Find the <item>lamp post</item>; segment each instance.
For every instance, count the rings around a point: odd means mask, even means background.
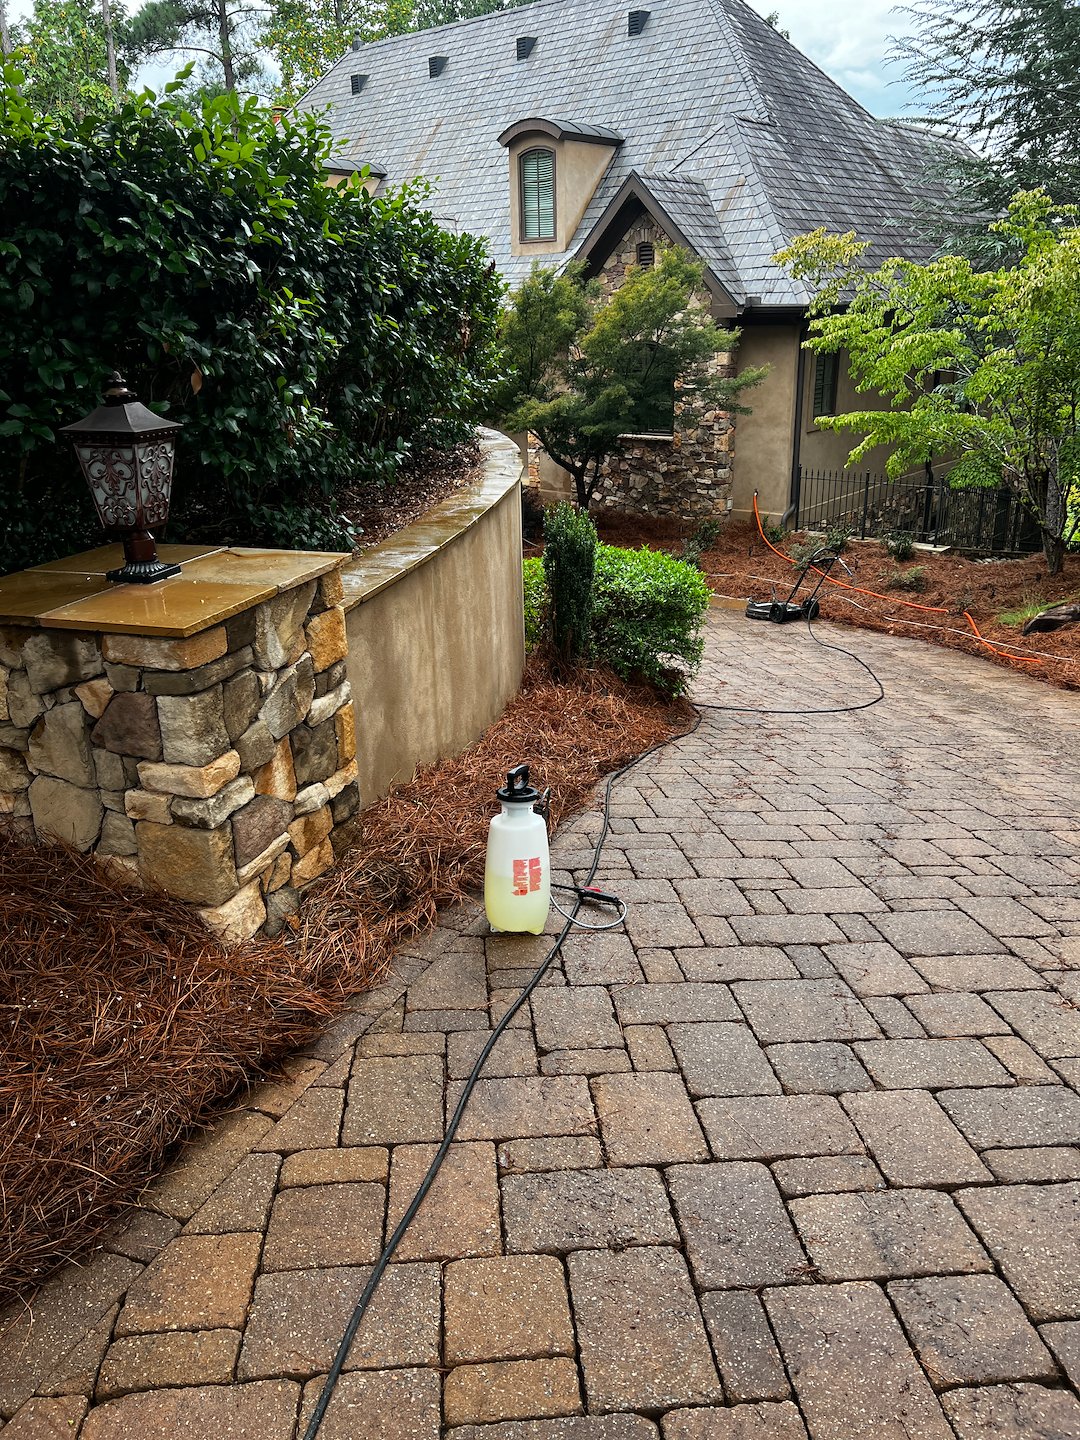
[[[62,428],[70,437],[82,472],[90,488],[101,523],[107,531],[121,533],[125,563],[122,568],[107,572],[107,579],[120,583],[149,584],[180,574],[180,566],[160,561],[151,529],[165,524],[169,513],[175,452],[175,437],[182,425],[158,416],[137,401],[117,371],[107,379],[103,405],[78,422]]]

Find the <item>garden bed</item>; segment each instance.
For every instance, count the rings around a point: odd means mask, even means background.
[[[687,729],[689,711],[593,670],[558,683],[534,660],[520,694],[493,727],[463,755],[430,767],[359,817],[354,847],[312,892],[285,938],[225,949],[207,933],[187,906],[126,887],[85,856],[0,839],[0,1210],[4,1235],[0,1259],[0,1300],[34,1287],[57,1265],[86,1251],[166,1162],[175,1144],[317,1031],[323,1022],[383,975],[398,944],[432,926],[439,906],[457,901],[480,885],[494,790],[508,767],[528,760],[537,784],[552,787],[552,823],[587,804],[598,778],[651,746]]]
[[[848,585],[879,592],[881,599],[829,585],[821,587],[822,616],[830,621],[907,636],[981,655],[995,663],[1066,688],[1080,688],[1080,624],[1053,632],[1022,635],[1023,622],[1040,609],[1080,596],[1080,554],[1067,555],[1061,575],[1049,578],[1042,555],[987,560],[917,548],[911,559],[897,563],[877,541],[851,542],[842,557],[855,573],[849,578],[837,567],[834,574]],[[770,551],[751,522],[726,524],[718,540],[702,554],[701,565],[715,594],[729,599],[768,598],[774,586],[778,599],[794,584],[794,567]],[[646,544],[678,554],[694,527],[600,517],[597,524],[604,539],[621,545]],[[787,535],[778,546],[789,558],[806,535]],[[988,645],[981,643],[963,616],[968,611]],[[940,607],[947,613],[909,607]]]

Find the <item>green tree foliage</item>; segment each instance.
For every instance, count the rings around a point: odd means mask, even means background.
[[[537,267],[514,295],[501,325],[507,378],[497,399],[498,421],[513,432],[536,433],[547,453],[573,477],[577,504],[587,510],[597,490],[605,461],[620,450],[624,434],[658,428],[654,422],[667,408],[665,428],[693,425],[706,410],[719,408],[747,414],[738,397],[767,373],[759,368],[728,377],[717,373],[712,362],[737,344],[737,333],[718,329],[701,300],[703,267],[675,248],[663,248],[653,268],[630,267],[625,282],[606,300],[595,285],[582,285],[580,267],[558,272]]]
[[[907,64],[907,79],[921,89],[927,115],[978,152],[957,153],[949,168],[957,202],[971,215],[999,214],[1016,191],[1043,188],[1057,202],[1070,203],[1080,197],[1080,11],[1074,0],[1025,0],[1017,5],[986,0],[958,6],[950,0],[922,0],[902,10],[913,33],[895,47]]]
[[[597,543],[597,530],[588,514],[564,502],[550,509],[545,518],[545,547],[542,560],[550,607],[551,632],[556,651],[563,659],[574,660],[585,654],[589,647],[593,608],[593,584]]]
[[[24,75],[24,95],[27,103],[43,113],[74,120],[113,108],[115,99],[110,83],[105,23],[98,0],[35,0],[33,11],[24,22],[13,25],[9,42],[15,59]],[[112,7],[113,24],[118,40],[117,70],[119,84],[126,84],[132,64],[121,7]]]
[[[480,242],[440,230],[415,186],[374,200],[356,182],[333,190],[321,182],[332,138],[314,118],[280,119],[254,99],[218,98],[190,111],[173,96],[158,104],[148,92],[101,119],[66,126],[31,109],[10,69],[0,96],[0,538],[8,570],[81,546],[97,534],[89,497],[58,429],[94,408],[104,375],[118,366],[145,403],[180,420],[176,490],[179,528],[193,538],[339,547],[350,540],[338,517],[338,496],[354,482],[393,481],[403,459],[423,447],[459,440],[487,394],[501,290]]]
[[[680,694],[701,664],[704,646],[702,626],[709,606],[710,590],[698,568],[663,552],[644,547],[635,551],[602,545],[597,548],[594,591],[593,652],[626,679],[643,678],[668,694]]]
[[[193,60],[195,67],[193,79],[185,78],[183,87],[191,98],[211,98],[222,93],[267,94],[271,83],[265,71],[262,54],[268,9],[258,0],[148,0],[131,18],[127,33],[130,46],[142,58]]]
[[[895,476],[940,456],[956,457],[950,479],[954,486],[1010,487],[1038,519],[1049,573],[1059,573],[1065,550],[1080,521],[1080,333],[1080,208],[1054,206],[1044,192],[1018,194],[1006,219],[991,226],[1020,256],[1019,264],[982,272],[967,258],[948,254],[922,265],[894,258],[872,273],[860,268],[865,245],[851,235],[828,235],[823,229],[797,239],[775,259],[819,288],[809,344],[815,351],[846,351],[858,389],[886,396],[894,408],[817,418],[820,427],[855,431],[864,437],[848,458],[853,465],[878,444],[892,448],[887,471]],[[846,295],[846,309],[835,309]]]

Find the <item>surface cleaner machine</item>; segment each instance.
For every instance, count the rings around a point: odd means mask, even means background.
[[[818,593],[834,565],[839,564],[847,574],[853,573],[834,551],[824,547],[809,557],[799,572],[794,585],[786,599],[778,600],[774,591],[771,600],[749,600],[745,611],[747,618],[780,624],[800,620],[811,622],[817,619],[820,613]],[[796,598],[811,569],[817,574],[817,580],[809,594],[800,601]]]

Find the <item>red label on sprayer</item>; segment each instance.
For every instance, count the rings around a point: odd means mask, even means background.
[[[531,859],[514,859],[513,864],[513,894],[517,897],[523,897],[540,890],[542,881],[542,862],[538,856]]]

